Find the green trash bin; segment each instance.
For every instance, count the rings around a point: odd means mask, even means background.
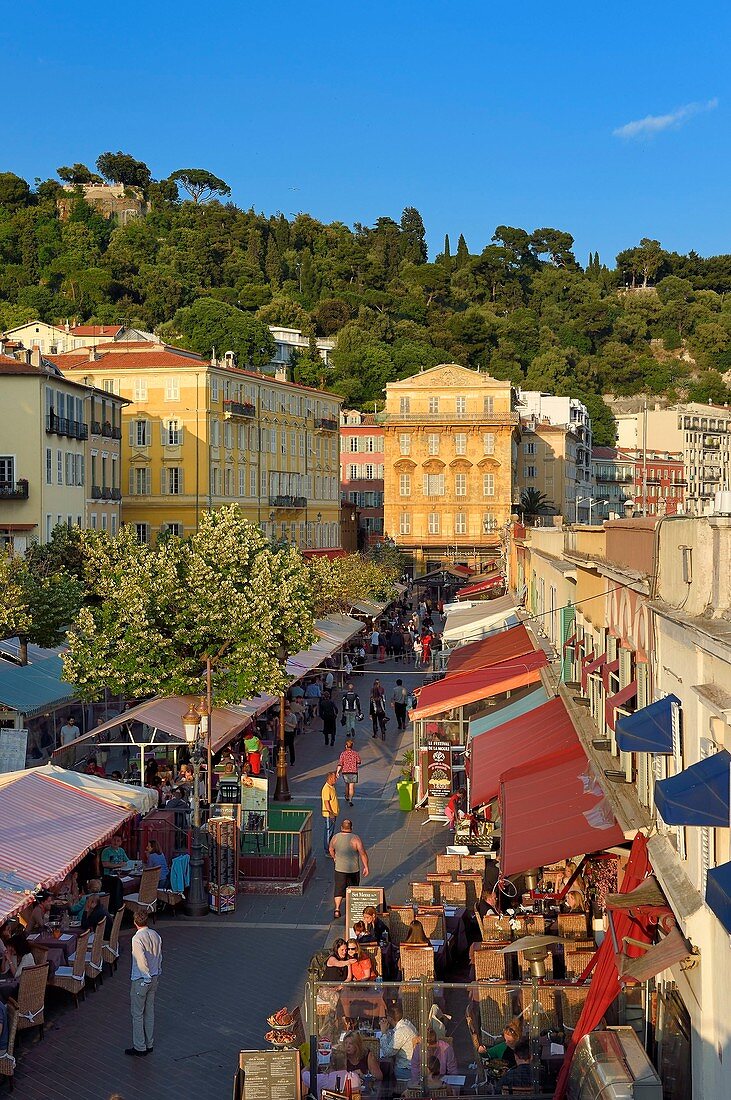
[[[416,790],[416,784],[410,780],[402,780],[397,783],[398,796],[400,809],[407,812],[413,810],[414,806]]]

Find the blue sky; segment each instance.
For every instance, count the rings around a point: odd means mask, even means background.
[[[606,4],[448,0],[291,3],[201,2],[100,4],[77,0],[26,0],[4,8],[2,29],[5,87],[2,106],[2,167],[29,178],[52,176],[57,166],[79,160],[91,164],[100,151],[122,149],[147,162],[157,179],[180,167],[207,167],[230,183],[236,203],[268,213],[307,211],[324,220],[371,223],[381,214],[398,218],[405,204],[417,206],[425,219],[432,256],[448,231],[454,248],[461,230],[473,252],[485,246],[497,224],[562,228],[574,234],[579,260],[596,248],[605,260],[647,235],[669,248],[706,254],[731,251],[729,41],[731,5],[714,0],[693,6],[673,0]]]

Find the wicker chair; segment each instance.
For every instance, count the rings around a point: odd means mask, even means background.
[[[403,943],[400,948],[400,967],[404,981],[413,981],[422,978],[434,981],[434,951],[430,946],[414,945]]]
[[[439,885],[429,882],[424,883],[420,882],[415,882],[411,884],[411,896],[414,903],[431,905],[435,904],[436,899],[435,895]]]
[[[506,986],[479,983],[478,990],[480,1017],[480,1023],[482,1035],[493,1039],[499,1038],[508,1022],[513,1018],[513,997],[511,989]]]
[[[360,944],[359,946],[362,953],[369,956],[372,959],[378,976],[382,978],[383,972],[383,960],[381,947],[377,945],[365,944]]]
[[[439,885],[440,899],[442,903],[465,907],[467,906],[467,884],[459,881],[450,883],[443,883]]]
[[[110,935],[109,940],[103,944],[102,956],[103,960],[109,967],[111,975],[117,968],[120,953],[119,948],[119,937],[121,924],[124,914],[124,908],[117,911],[114,918]]]
[[[520,935],[545,935],[546,918],[541,915],[523,915],[516,918],[518,925],[521,930]]]
[[[91,981],[93,989],[96,990],[97,982],[103,983],[103,964],[104,930],[106,918],[102,918],[95,927],[91,943],[91,949],[85,951],[85,976]],[[73,964],[79,952],[77,944],[77,951],[69,960]]]
[[[574,1030],[583,1010],[588,992],[588,987],[565,988],[560,988],[560,1003],[562,1022],[562,1027],[566,1030]]]
[[[507,976],[506,967],[507,956],[502,951],[483,944],[476,944],[473,955],[475,970],[475,976],[478,981],[495,980],[505,981]]]
[[[484,881],[486,865],[486,856],[483,854],[474,854],[472,855],[464,855],[460,856],[460,871],[465,872],[478,873]]]
[[[45,994],[48,980],[49,964],[44,964],[25,968],[21,971],[17,998],[18,1014],[17,1031],[23,1031],[39,1026],[42,1039],[44,1033],[44,1018]]]
[[[439,854],[436,857],[436,871],[440,873],[449,873],[459,871],[461,867],[461,855]]]
[[[473,872],[460,872],[457,877],[457,882],[465,884],[466,894],[466,905],[473,909],[481,896],[484,885],[482,876]]]
[[[540,1006],[540,1016],[539,1025],[542,1030],[548,1029],[557,1030],[559,1026],[558,1014],[556,1004],[557,987],[537,986],[534,992],[533,986],[523,986],[522,995],[523,1017],[526,1022],[530,1021],[533,1006],[534,994]]]
[[[157,905],[157,893],[161,870],[160,866],[143,869],[139,891],[124,896],[124,905],[134,913],[138,909],[143,909],[149,914],[153,914]]]
[[[388,913],[389,921],[389,933],[392,944],[399,946],[407,934],[410,925],[414,917],[414,911],[412,906],[391,906]]]
[[[597,944],[593,938],[570,940],[564,944],[564,953],[567,954],[578,951],[588,951],[593,952],[597,950]]]
[[[439,940],[443,942],[446,940],[446,924],[443,906],[419,906],[417,909],[416,917],[421,923],[424,929],[425,934],[432,940]]]
[[[86,961],[87,947],[90,931],[88,930],[79,935],[72,965],[57,967],[55,973],[49,978],[49,985],[68,993],[73,996],[76,1008],[78,1008],[79,996],[85,998]]]
[[[48,948],[42,945],[31,944],[30,949],[36,965],[42,965],[47,962]]]
[[[590,951],[572,951],[565,954],[566,978],[573,981],[578,980],[594,957],[595,953],[595,949]]]
[[[170,889],[157,889],[157,901],[162,906],[169,907],[173,915],[176,916],[176,910],[178,906],[182,904],[185,899],[185,895]]]
[[[587,938],[587,918],[585,913],[566,913],[558,915],[557,921],[559,934],[562,938],[583,940]]]
[[[399,988],[399,999],[403,1013],[405,1019],[409,1020],[420,1032],[421,1028],[421,992],[418,982],[410,985],[401,985]]]
[[[12,1090],[14,1086],[14,1075],[16,1064],[14,1053],[18,1024],[18,1013],[14,1008],[8,1007],[8,1038],[6,1051],[0,1057],[0,1076],[6,1076],[9,1080],[9,1088]]]
[[[437,883],[447,882],[448,883],[454,881],[454,874],[447,872],[428,872],[425,877],[428,882]]]
[[[488,915],[481,918],[482,928],[484,929],[483,940],[503,941],[507,942],[512,939],[512,935],[509,917],[505,916],[500,917],[493,915]]]

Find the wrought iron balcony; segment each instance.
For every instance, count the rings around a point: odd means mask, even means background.
[[[335,432],[339,431],[339,426],[337,421],[333,419],[319,417],[315,419],[315,429]]]
[[[287,495],[276,495],[269,497],[269,507],[276,508],[294,510],[300,510],[305,509],[307,505],[307,497]]]
[[[46,419],[46,432],[81,440],[86,440],[88,437],[88,425],[82,422],[58,416],[52,412],[47,414]]]
[[[121,490],[120,488],[113,488],[111,491],[111,499],[115,501],[121,501],[122,497]]]
[[[96,485],[92,485],[91,491],[91,495],[92,499],[97,500],[102,498],[102,488]]]
[[[224,411],[230,415],[249,418],[254,418],[256,415],[256,409],[255,405],[248,402],[242,402],[226,399],[224,402]]]
[[[0,500],[27,500],[29,496],[29,482],[25,479],[20,479],[14,484],[8,481],[0,482]]]
[[[109,422],[105,422],[101,427],[101,432],[102,436],[118,440],[121,440],[121,428],[115,427]]]

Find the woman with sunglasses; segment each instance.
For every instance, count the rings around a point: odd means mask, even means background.
[[[347,958],[351,965],[351,977],[353,981],[374,981],[377,977],[376,969],[372,957],[366,952],[362,952],[360,946],[354,938],[347,941]]]
[[[348,955],[348,943],[342,938],[337,938],[334,942],[325,966],[322,980],[326,982],[347,982],[353,980],[351,969],[351,959]]]

